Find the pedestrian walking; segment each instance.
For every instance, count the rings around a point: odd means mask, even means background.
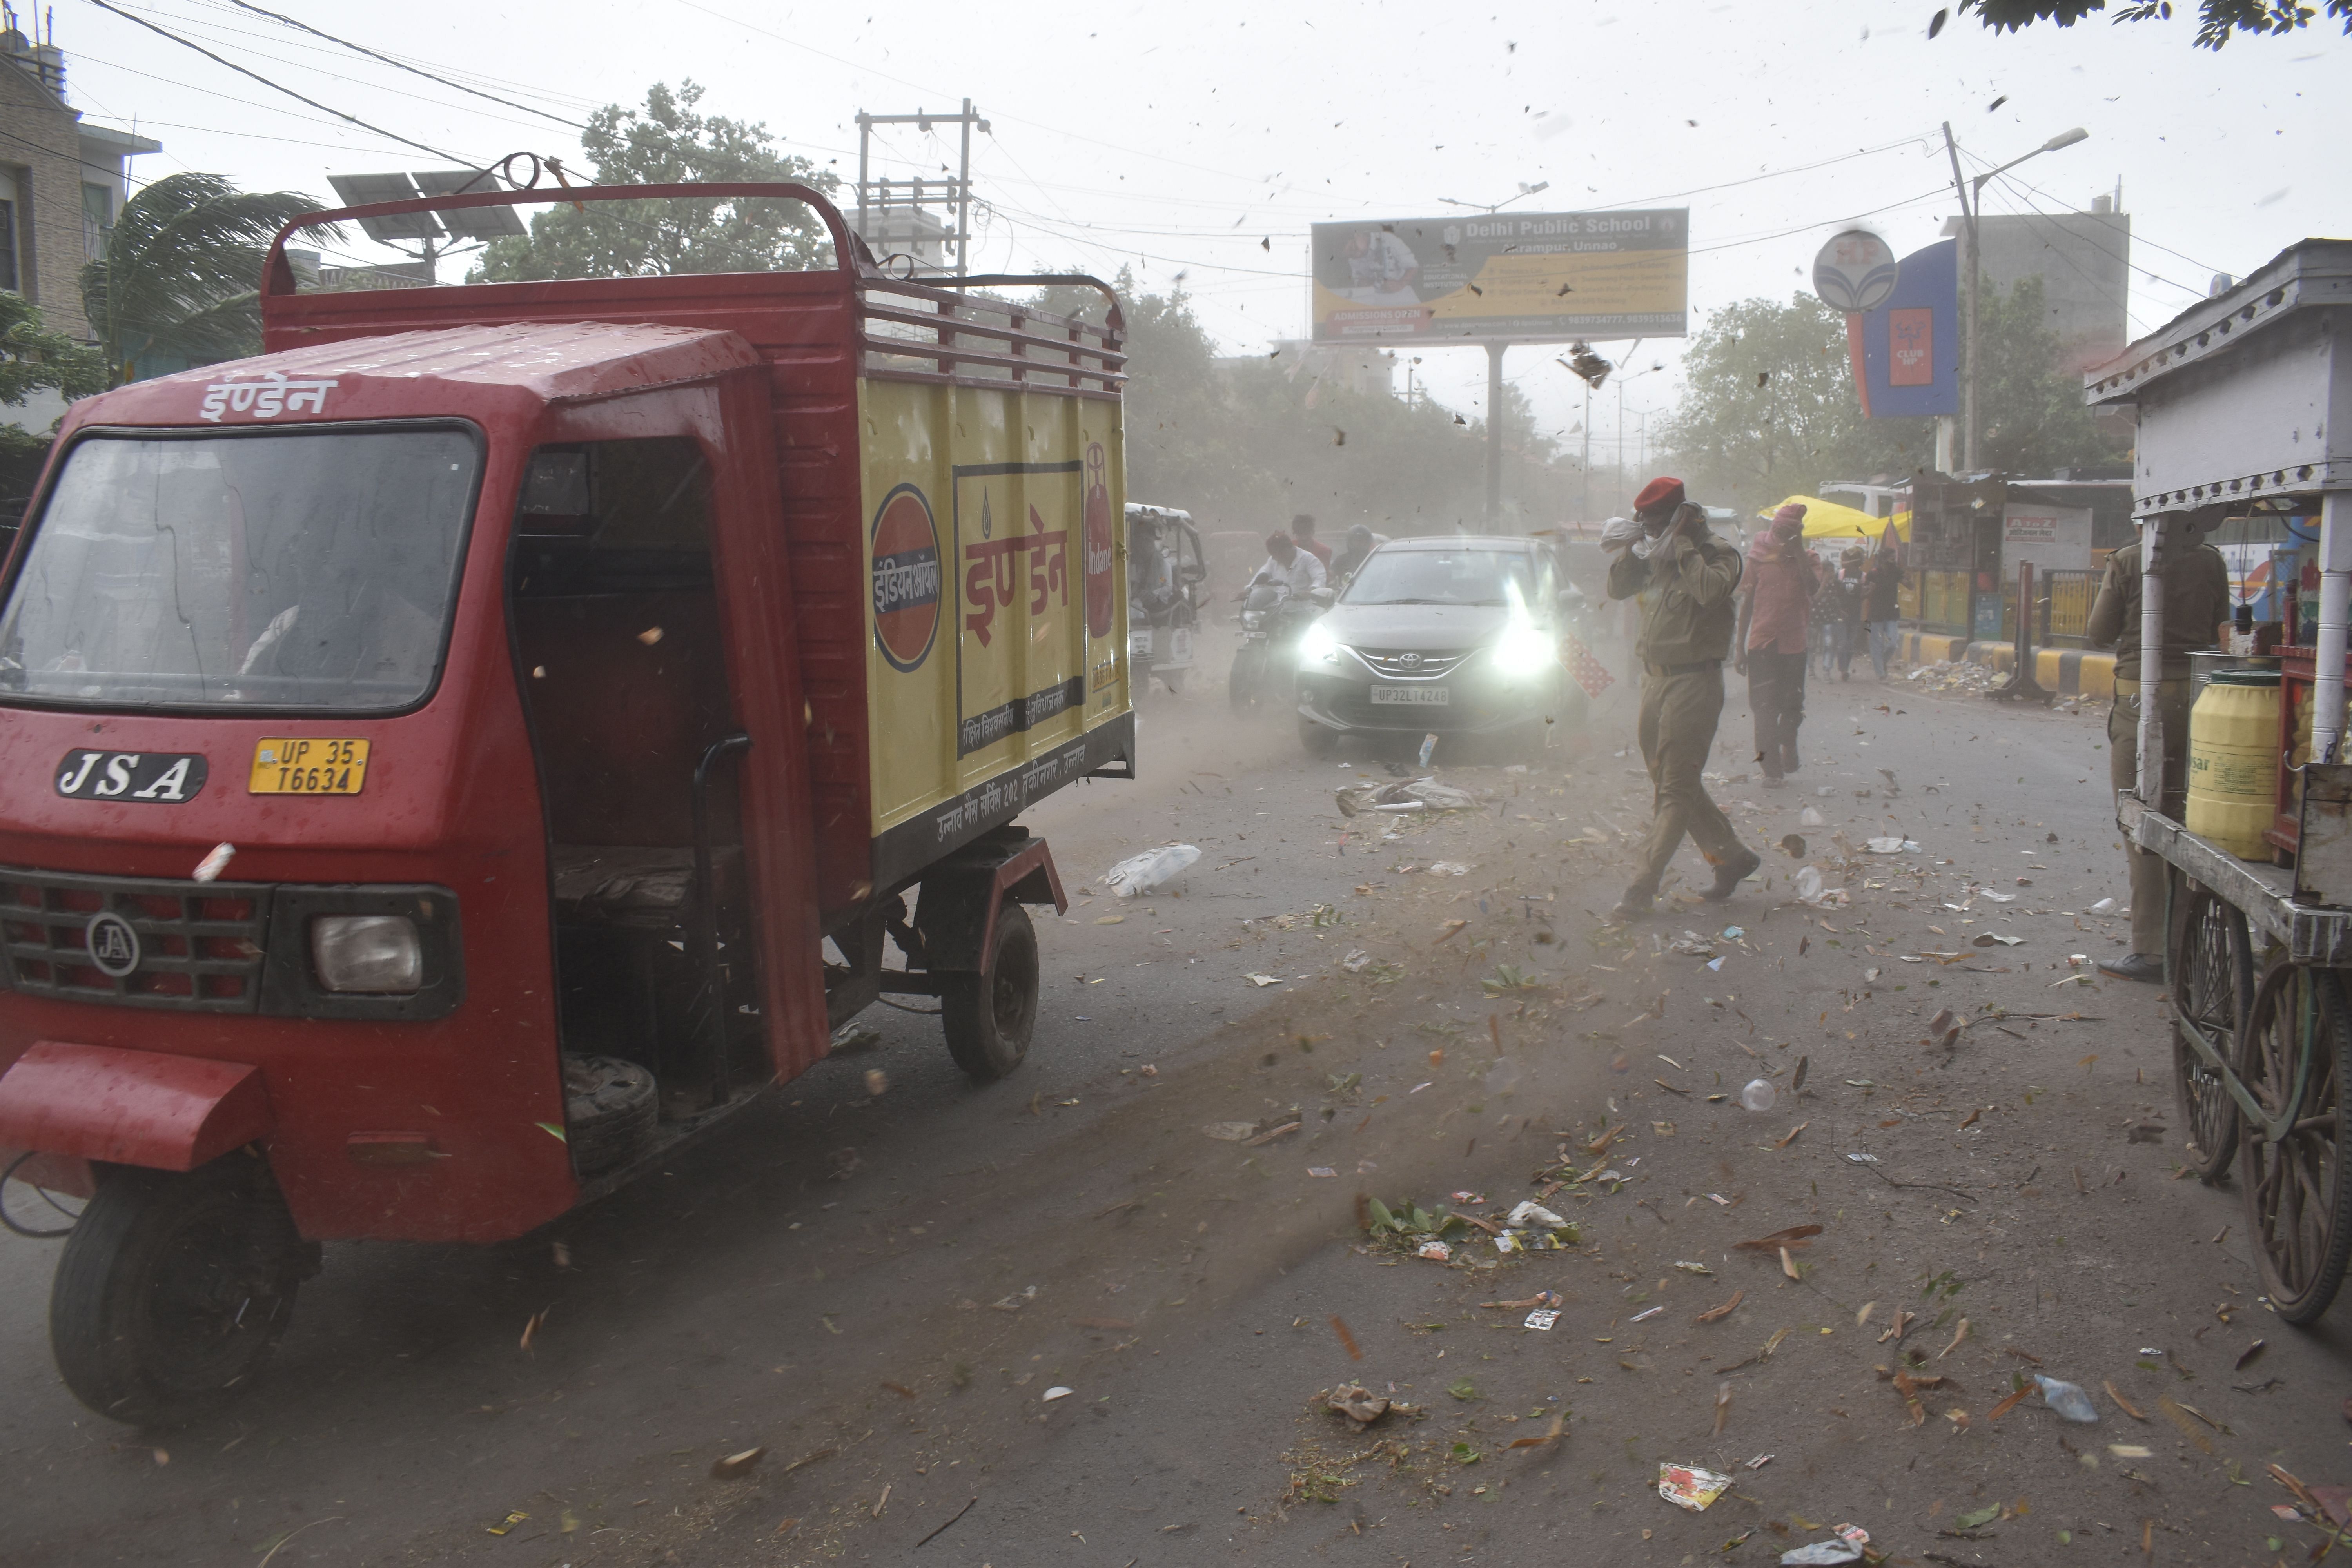
[[[1866,553],[1859,545],[1851,547],[1845,552],[1841,563],[1841,585],[1844,599],[1846,627],[1844,650],[1841,658],[1840,679],[1850,679],[1850,666],[1854,655],[1866,649],[1866,583],[1864,574],[1867,559]]]
[[[1736,609],[1732,600],[1743,572],[1739,553],[1707,530],[1704,509],[1687,502],[1682,480],[1661,477],[1647,484],[1635,499],[1635,519],[1605,528],[1601,544],[1613,553],[1608,588],[1612,599],[1637,601],[1641,624],[1635,651],[1644,671],[1636,735],[1654,786],[1654,818],[1635,879],[1612,914],[1625,921],[1649,914],[1674,856],[1687,833],[1715,868],[1715,880],[1702,896],[1721,900],[1761,864],[1706,792],[1702,776],[1723,706],[1722,662],[1731,644]]]
[[[1882,548],[1864,574],[1863,590],[1870,654],[1878,680],[1886,681],[1898,643],[1899,625],[1899,594],[1902,572],[1901,561],[1889,543]]]
[[[1803,504],[1791,502],[1776,511],[1769,531],[1753,545],[1738,593],[1738,606],[1735,645],[1739,650],[1736,668],[1747,678],[1759,763],[1766,788],[1784,788],[1787,774],[1798,771],[1797,734],[1802,721],[1811,605],[1817,587],[1815,563],[1801,545]]]
[[[1819,672],[1825,681],[1834,673],[1843,679],[1851,657],[1849,617],[1851,590],[1836,562],[1824,556],[1816,562],[1818,583],[1811,607],[1812,626],[1821,648]]]
[[[2231,618],[2231,604],[2227,565],[2220,552],[2203,538],[2217,519],[2192,518],[2179,559],[2164,563],[2164,646],[2158,693],[2163,745],[2161,803],[2149,803],[2178,822],[2184,815],[2189,711],[2193,701],[2188,653],[2215,646]],[[2111,785],[2116,792],[2132,789],[2137,784],[2138,724],[2147,694],[2140,680],[2143,542],[2134,542],[2110,555],[2085,631],[2090,645],[2116,647],[2114,697],[2106,729]],[[2165,979],[2167,865],[2159,858],[2125,839],[2131,906],[2131,952],[2121,958],[2098,961],[2097,969],[2121,978],[2157,984]]]

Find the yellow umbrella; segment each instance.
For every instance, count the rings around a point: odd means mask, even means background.
[[[1882,538],[1889,520],[1873,517],[1860,510],[1803,495],[1791,495],[1777,506],[1760,510],[1757,515],[1768,521],[1781,505],[1799,504],[1807,508],[1801,534],[1806,540],[1836,539],[1874,542]],[[1896,513],[1893,519],[1899,538],[1909,540],[1912,515],[1907,510]]]

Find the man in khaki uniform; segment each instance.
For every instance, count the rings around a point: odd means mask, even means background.
[[[1643,867],[1612,914],[1628,921],[1649,913],[1669,863],[1687,832],[1716,868],[1716,881],[1702,896],[1722,900],[1761,865],[1704,789],[1702,776],[1724,701],[1722,665],[1731,642],[1742,563],[1738,552],[1709,533],[1703,509],[1686,502],[1681,480],[1660,477],[1636,496],[1634,521],[1603,532],[1603,546],[1616,551],[1608,577],[1612,599],[1637,598],[1642,624],[1634,652],[1645,669],[1637,736],[1654,786],[1654,823],[1643,850]]]
[[[2184,816],[2186,759],[2191,697],[2188,653],[2214,647],[2232,611],[2226,563],[2204,537],[2213,519],[2191,520],[2179,559],[2165,571],[2164,645],[2158,693],[2164,754],[2162,800],[2158,809],[2177,821]],[[2137,737],[2143,691],[2140,683],[2143,542],[2135,542],[2110,555],[2086,629],[2091,645],[2116,647],[2115,698],[2107,724],[2111,786],[2119,792],[2136,787]],[[2126,841],[2132,921],[2131,952],[2123,958],[2099,961],[2098,969],[2122,978],[2159,984],[2165,977],[2167,863]]]

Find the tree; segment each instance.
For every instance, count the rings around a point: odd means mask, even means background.
[[[1933,426],[1930,419],[1863,419],[1853,384],[1843,316],[1812,296],[1799,293],[1786,306],[1759,297],[1717,310],[1706,327],[1693,338],[1684,361],[1685,395],[1664,429],[1664,441],[1676,455],[1695,498],[1750,510],[1835,479],[1863,479],[1882,472],[1906,476],[1933,461]]]
[[[830,234],[814,213],[793,202],[712,200],[597,203],[554,206],[533,216],[528,235],[492,241],[468,276],[468,282],[751,271],[805,270],[835,264]],[[694,113],[704,90],[689,79],[675,89],[659,82],[649,89],[642,110],[610,104],[593,113],[582,142],[599,184],[794,182],[831,194],[840,182],[810,160],[779,152],[764,125]]]
[[[1904,479],[1933,463],[1932,419],[1864,419],[1853,386],[1843,316],[1812,296],[1799,293],[1785,306],[1757,298],[1721,310],[1693,341],[1684,361],[1685,394],[1664,435],[1698,496],[1748,510],[1836,479],[1867,479],[1878,473]],[[2005,295],[1990,286],[1984,290],[1979,334],[1985,362],[1979,384],[1979,461],[1997,470],[2031,476],[2113,460],[2120,453],[2084,405],[2079,381],[2058,371],[2059,340],[2044,324],[2046,308],[2041,279],[2025,278]]]
[[[2294,0],[2200,0],[2195,46],[2219,51],[2234,35],[2277,36],[2303,30],[2318,12]],[[1961,12],[1976,11],[1986,27],[1997,31],[2019,31],[2037,21],[2049,21],[2063,28],[2106,9],[2106,0],[1959,0]],[[2111,15],[2116,24],[2158,18],[2169,20],[2174,11],[2169,0],[2131,0]],[[2345,32],[2352,37],[2352,0],[2326,0],[2326,15],[2343,23]]]
[[[141,361],[163,361],[172,368],[238,357],[260,352],[259,279],[270,240],[286,223],[320,207],[317,199],[297,192],[243,193],[219,175],[185,172],[152,183],[127,200],[108,237],[105,255],[83,267],[79,281],[85,313],[99,335],[104,359],[115,380],[131,380]],[[331,239],[341,235],[338,226],[321,224],[299,231],[304,237]]]

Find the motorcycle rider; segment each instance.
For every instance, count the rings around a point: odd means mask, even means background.
[[[1343,585],[1363,563],[1375,546],[1374,533],[1366,524],[1357,523],[1349,528],[1345,537],[1343,547],[1329,567],[1329,578],[1334,586]]]
[[[1244,598],[1252,588],[1264,584],[1282,589],[1286,598],[1303,597],[1307,592],[1326,586],[1327,575],[1322,562],[1310,552],[1300,549],[1288,533],[1277,531],[1266,538],[1267,558],[1234,597]]]

